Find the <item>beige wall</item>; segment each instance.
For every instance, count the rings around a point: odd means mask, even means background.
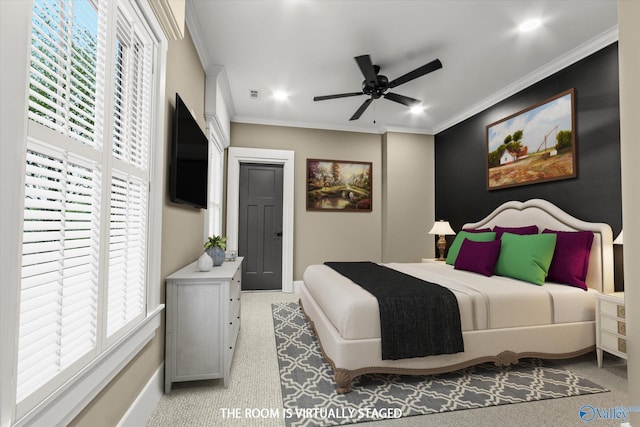
[[[175,93],[178,92],[188,107],[192,109],[203,130],[205,129],[204,112],[204,97],[205,75],[188,30],[184,39],[169,42],[167,55],[165,117],[166,128],[164,140],[153,148],[165,151],[164,174],[164,195],[161,270],[162,283],[149,284],[161,288],[161,301],[164,302],[164,277],[197,258],[202,252],[202,244],[204,240],[204,211],[172,204],[168,197],[168,165],[172,120],[175,102]],[[123,416],[164,360],[164,325],[158,329],[156,336],[74,420],[70,425],[97,427],[114,427]]]
[[[175,94],[178,93],[184,102],[194,115],[204,132],[206,128],[204,114],[205,74],[189,33],[185,28],[185,38],[177,41],[170,41],[167,61],[166,98],[166,137],[164,143],[165,154],[164,191],[164,198],[162,244],[161,273],[163,278],[199,257],[203,252],[205,211],[184,205],[175,204],[169,200],[168,189],[170,145],[175,104]]]
[[[637,164],[640,157],[640,138],[638,132],[637,122],[640,115],[640,28],[640,1],[618,0],[619,37],[620,95],[621,158],[623,213],[624,245],[623,244],[625,297],[627,309],[627,332],[629,400],[625,406],[640,406],[640,309],[640,281],[640,265],[636,261],[640,259],[640,195],[637,186],[640,179]],[[633,412],[631,416],[631,425],[640,426],[640,412]]]
[[[428,230],[433,226],[435,209],[434,194],[435,181],[434,172],[434,137],[430,135],[421,135],[389,132],[382,137],[383,179],[383,216],[382,261],[387,262],[420,262],[421,258],[434,258],[434,237],[428,234]]]
[[[395,133],[383,136],[374,134],[237,123],[231,123],[231,145],[238,147],[291,150],[295,152],[294,225],[294,280],[301,280],[304,270],[308,265],[329,260],[416,261],[430,253],[426,238],[417,237],[433,217],[433,137]],[[324,212],[306,211],[306,162],[308,158],[339,160],[372,161],[373,187],[373,209],[371,213]],[[390,194],[383,194],[383,180],[386,176],[395,192],[389,200],[396,204],[389,209],[385,206]],[[404,209],[413,197],[411,192],[399,188],[412,185],[415,190],[415,205],[410,209]],[[387,148],[387,167],[383,166],[383,140]],[[406,172],[409,164],[415,172],[415,182]],[[383,232],[389,237],[389,247],[383,243]],[[387,210],[393,218],[387,221],[382,217]]]

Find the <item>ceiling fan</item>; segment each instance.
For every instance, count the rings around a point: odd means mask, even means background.
[[[314,101],[319,101],[347,97],[363,95],[371,95],[358,109],[349,120],[357,120],[363,113],[371,103],[372,101],[381,97],[408,106],[412,106],[420,103],[419,100],[395,93],[386,91],[443,67],[439,59],[432,61],[389,82],[388,78],[383,75],[379,75],[380,67],[372,64],[369,54],[354,57],[365,79],[362,84],[362,91],[313,97]]]

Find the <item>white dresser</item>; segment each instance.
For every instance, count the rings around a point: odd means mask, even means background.
[[[616,292],[608,294],[600,294],[596,295],[596,334],[597,357],[598,367],[602,366],[603,351],[613,354],[627,360],[626,337],[626,313],[624,297],[624,292]]]
[[[224,387],[228,386],[230,369],[240,325],[240,309],[241,269],[242,257],[238,257],[236,261],[227,261],[207,272],[199,272],[196,261],[166,277],[166,346],[165,369],[165,393],[169,393],[174,382],[222,378]]]

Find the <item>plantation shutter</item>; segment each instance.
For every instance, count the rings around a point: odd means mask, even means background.
[[[89,146],[96,147],[100,140],[95,137],[98,126],[96,108],[102,97],[97,80],[103,69],[103,64],[99,64],[97,41],[105,38],[105,25],[99,25],[98,11],[90,1],[35,0],[32,22],[32,31],[29,104],[29,118],[46,126],[61,132]]]
[[[26,165],[17,367],[17,413],[22,416],[75,375],[146,316],[146,300],[150,140],[154,45],[135,8],[135,2],[103,0],[33,0],[33,6]]]
[[[144,313],[145,303],[145,291],[146,224],[147,188],[146,183],[133,177],[121,176],[112,177],[109,253],[109,278],[107,335],[110,336],[125,326],[131,321]]]
[[[104,67],[99,58],[99,44],[104,42],[104,2],[35,0],[33,7],[28,117],[31,121],[29,133],[48,137],[46,142],[29,136],[27,141],[20,305],[20,315],[17,372],[17,403],[22,401],[48,383],[47,391],[60,385],[96,354],[98,335],[98,310],[99,278],[101,171],[99,104],[103,96],[103,84],[98,83]],[[37,131],[40,124],[46,129]]]
[[[144,39],[144,32],[127,17],[126,10],[118,10],[115,52],[115,79],[112,153],[114,157],[111,196],[107,335],[110,337],[119,331],[125,331],[132,321],[144,315],[145,309],[146,263],[146,227],[147,221],[149,126],[151,91],[150,87],[152,51],[149,41]]]
[[[209,173],[208,180],[209,184],[208,189],[209,193],[207,198],[208,202],[207,211],[208,219],[207,236],[222,234],[223,184],[224,159],[223,154],[224,148],[218,142],[215,136],[208,134],[209,144]]]
[[[146,171],[148,162],[149,123],[151,94],[150,90],[152,51],[149,41],[144,42],[142,38],[143,34],[134,23],[129,21],[121,12],[118,17],[115,63],[114,121],[113,153],[114,157],[138,168]]]
[[[39,151],[29,150],[27,154],[20,317],[17,396],[19,401],[95,348],[96,341],[99,236],[99,177],[94,164],[65,153],[39,147]]]

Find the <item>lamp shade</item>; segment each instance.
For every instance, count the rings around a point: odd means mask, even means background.
[[[620,233],[613,242],[613,244],[618,244],[622,245],[623,243],[623,231],[622,229]]]
[[[428,233],[429,234],[440,235],[454,235],[456,234],[452,228],[451,227],[448,221],[440,220],[441,221],[436,221],[431,229]]]

